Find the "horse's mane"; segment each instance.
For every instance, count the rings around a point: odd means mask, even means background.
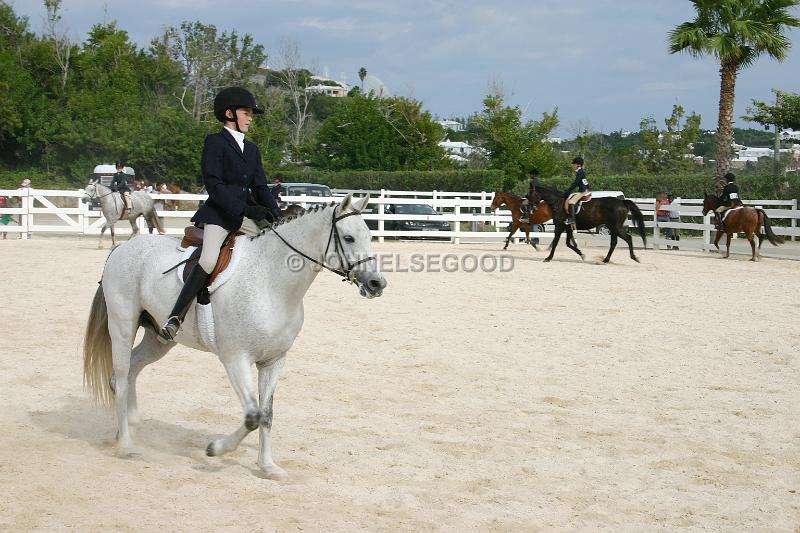
[[[312,207],[306,209],[297,215],[284,217],[267,227],[263,229],[256,235],[251,238],[251,240],[267,234],[273,228],[285,225],[303,217],[307,214],[326,210],[330,207],[334,207],[339,204],[333,201],[328,204],[316,204]]]

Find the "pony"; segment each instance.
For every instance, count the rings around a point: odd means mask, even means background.
[[[233,451],[250,432],[259,429],[258,464],[268,479],[286,479],[287,473],[272,460],[270,438],[273,414],[273,396],[281,368],[303,324],[303,297],[322,268],[330,270],[356,286],[364,298],[380,297],[387,284],[372,255],[371,235],[361,214],[370,196],[354,201],[350,193],[341,203],[312,208],[299,217],[287,219],[267,227],[254,236],[238,236],[234,250],[239,259],[228,279],[211,293],[209,305],[192,304],[174,342],[165,342],[157,335],[158,325],[165,322],[182,283],[171,269],[184,255],[174,238],[147,234],[121,244],[109,254],[89,312],[83,349],[84,383],[99,404],[115,407],[117,422],[117,447],[119,455],[135,454],[129,424],[139,420],[135,384],[141,370],[165,356],[177,343],[203,351],[215,353],[223,365],[244,412],[242,424],[229,436],[211,441],[206,449],[207,456],[217,456]],[[252,380],[252,365],[258,370],[258,402]],[[145,330],[141,342],[132,347],[140,326]]]
[[[728,213],[724,223],[725,228],[724,232],[727,236],[726,245],[726,254],[723,258],[729,258],[731,238],[734,233],[743,232],[751,246],[752,253],[750,261],[757,261],[759,256],[755,243],[755,235],[759,240],[758,251],[761,247],[765,236],[760,230],[763,224],[767,239],[774,247],[784,243],[784,239],[773,232],[769,218],[763,209],[744,206]],[[719,207],[719,200],[717,196],[704,193],[703,208],[703,216]],[[713,244],[719,252],[719,242],[723,234],[718,226]]]
[[[121,194],[113,191],[98,181],[92,181],[85,188],[81,201],[85,203],[95,200],[99,201],[103,215],[106,221],[102,226],[98,244],[98,248],[102,248],[102,241],[105,231],[110,228],[112,246],[116,246],[114,226],[123,213],[124,201]],[[135,220],[142,215],[151,231],[155,227],[160,234],[165,233],[154,207],[154,202],[150,195],[142,191],[133,191],[131,195],[131,208],[125,215],[132,228],[132,237],[138,234],[139,230]]]
[[[643,215],[634,202],[613,197],[594,198],[583,205],[576,217],[576,228],[580,230],[592,229],[602,225],[606,226],[609,231],[611,239],[609,250],[603,262],[608,263],[617,244],[618,238],[622,238],[628,245],[631,259],[639,263],[634,251],[632,239],[625,230],[624,226],[630,212],[645,246],[646,246],[646,235]],[[544,261],[549,262],[553,256],[561,235],[565,230],[567,234],[566,245],[584,260],[584,255],[579,249],[574,239],[572,228],[566,224],[566,212],[564,208],[564,198],[561,192],[551,187],[539,184],[532,199],[533,208],[537,210],[540,200],[544,200],[549,206],[553,215],[553,222],[555,226],[555,234],[550,249],[550,253]]]

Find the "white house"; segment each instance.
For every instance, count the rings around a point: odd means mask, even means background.
[[[482,148],[473,146],[465,142],[445,140],[437,144],[444,149],[447,154],[448,158],[461,163],[466,163],[470,156],[474,154],[481,155],[486,155],[486,151]]]
[[[322,94],[333,97],[345,97],[347,94],[346,88],[341,86],[337,86],[325,85],[320,84],[316,85],[309,86],[305,88],[306,93],[311,93]]]
[[[449,120],[439,120],[435,122],[440,125],[445,129],[458,132],[464,131],[465,127],[463,124],[457,121],[447,119]]]

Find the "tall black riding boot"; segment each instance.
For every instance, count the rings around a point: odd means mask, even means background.
[[[527,223],[529,222],[529,215],[530,209],[528,205],[522,205],[521,208],[521,216],[519,220],[520,222]]]
[[[569,207],[569,217],[567,221],[566,222],[568,225],[575,226],[576,220],[576,208],[577,208],[576,204],[570,204]]]
[[[169,341],[173,341],[181,326],[183,320],[189,307],[197,295],[205,286],[209,276],[197,263],[188,276],[167,321],[161,330],[160,334],[163,339]]]

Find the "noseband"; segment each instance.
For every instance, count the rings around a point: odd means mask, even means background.
[[[341,220],[350,216],[360,214],[358,211],[352,211],[336,217],[336,213],[334,208],[332,218],[331,230],[322,261],[317,260],[300,251],[283,238],[273,227],[269,228],[278,238],[292,250],[306,259],[342,277],[342,281],[346,281],[352,284],[356,282],[356,273],[352,270],[359,265],[376,259],[372,256],[351,263],[344,255],[344,248],[341,242],[341,238],[336,223]],[[324,263],[327,256],[331,241],[333,240],[337,257],[342,268],[334,268]]]

